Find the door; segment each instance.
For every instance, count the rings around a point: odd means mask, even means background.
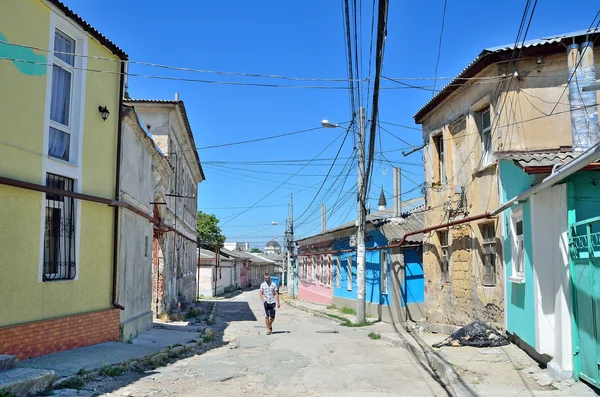
[[[600,335],[599,329],[600,311],[600,217],[590,219],[574,223],[569,228],[570,262],[571,277],[573,318],[573,335],[574,375],[575,379],[582,378],[597,387],[600,386],[600,349],[598,342]]]

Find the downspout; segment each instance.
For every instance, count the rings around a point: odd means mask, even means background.
[[[587,134],[587,139],[591,144],[600,141],[600,137],[598,121],[597,95],[595,91],[580,91],[584,109],[582,110],[585,116],[585,122],[584,127]],[[593,41],[583,43],[580,47],[581,63],[580,67],[583,81],[579,81],[578,89],[581,90],[585,87],[596,83],[596,73],[594,59],[594,50]]]
[[[122,113],[125,78],[125,63],[123,60],[121,64],[118,117],[117,136],[116,176],[115,189],[115,200],[119,202],[120,194],[121,159],[122,133],[122,123],[121,119]],[[113,257],[112,280],[112,305],[121,310],[125,310],[125,306],[120,305],[117,301],[118,254],[119,232],[119,207],[115,205],[114,210],[113,233]]]

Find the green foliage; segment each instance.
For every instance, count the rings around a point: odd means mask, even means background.
[[[185,319],[188,320],[192,319],[193,318],[199,317],[203,312],[202,308],[200,308],[190,307],[186,313],[185,315]]]
[[[331,310],[335,310],[336,308],[337,307],[333,304],[328,306],[327,305],[327,309]]]
[[[355,309],[346,306],[341,309],[341,311],[342,313],[350,315],[356,315],[356,313]]]
[[[85,385],[85,383],[84,379],[80,376],[74,376],[69,379],[63,382],[62,381],[58,387],[58,388],[63,389],[74,389],[78,390],[82,389]]]
[[[214,331],[209,329],[210,330],[207,330],[203,337],[203,342],[206,343],[210,342],[214,337]]]
[[[100,371],[100,375],[105,376],[114,377],[122,375],[125,371],[125,369],[119,366],[104,366]]]
[[[222,246],[226,239],[218,225],[220,220],[214,215],[205,213],[198,209],[197,218],[197,235],[201,247],[205,249],[214,249],[214,245]]]
[[[356,323],[351,322],[350,320],[344,317],[339,316],[327,313],[324,313],[329,317],[340,321],[342,326],[349,327],[360,327],[369,326],[373,324],[373,322],[367,321]]]
[[[12,393],[7,391],[4,389],[0,389],[0,397],[16,397]]]
[[[254,247],[250,249],[250,253],[262,253],[263,251],[258,248]]]
[[[375,332],[372,332],[368,334],[368,337],[373,340],[377,340],[381,339],[381,335]]]

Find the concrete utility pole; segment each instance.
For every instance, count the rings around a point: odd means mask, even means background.
[[[291,193],[290,195],[289,214],[286,234],[287,250],[287,288],[288,296],[295,298],[294,296],[294,244],[293,221],[293,196]]]
[[[366,261],[365,242],[366,220],[366,215],[365,211],[366,199],[365,172],[365,136],[364,113],[364,107],[359,107],[359,125],[358,148],[358,198],[357,239],[357,305],[356,309],[357,317],[356,321],[360,323],[366,321],[366,307],[365,303],[366,287]]]
[[[402,212],[401,203],[402,205],[401,196],[401,169],[397,166],[394,170],[394,217],[396,218],[402,216]]]
[[[325,233],[326,229],[326,205],[324,204],[322,204],[321,209],[321,215],[322,229],[322,233]]]

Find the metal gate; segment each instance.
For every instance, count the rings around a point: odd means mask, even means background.
[[[571,224],[569,230],[571,289],[573,336],[573,374],[575,379],[581,378],[591,383],[596,387],[600,386],[600,346],[598,342],[600,338],[600,331],[599,327],[600,315],[600,216]]]

